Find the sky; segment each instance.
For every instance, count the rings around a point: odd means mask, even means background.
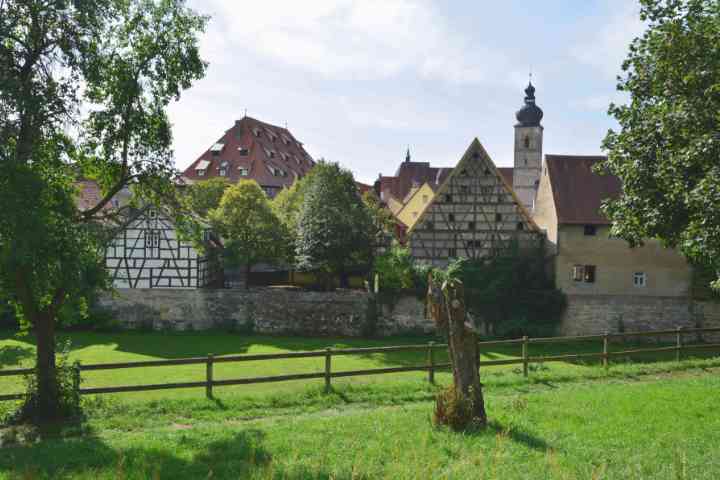
[[[193,10],[212,16],[201,40],[201,55],[210,63],[205,77],[190,88],[168,109],[173,126],[176,165],[183,170],[245,114],[271,124],[288,127],[313,158],[337,162],[353,172],[357,180],[372,184],[379,174],[392,175],[410,147],[412,159],[438,166],[454,166],[474,137],[478,138],[498,166],[512,166],[515,112],[521,108],[530,70],[538,104],[544,111],[544,154],[602,154],[600,145],[608,129],[616,126],[607,113],[608,103],[626,100],[616,92],[616,79],[631,40],[643,32],[637,0],[448,1],[408,0],[188,0]]]

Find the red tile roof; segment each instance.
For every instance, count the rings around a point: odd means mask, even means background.
[[[218,141],[199,156],[184,172],[184,176],[193,181],[197,181],[220,176],[220,170],[225,166],[227,179],[234,183],[242,179],[255,179],[261,186],[278,188],[291,185],[295,179],[305,175],[315,163],[299,141],[285,128],[265,123],[247,116],[236,122]],[[202,166],[206,168],[203,176],[197,175]],[[247,176],[240,175],[242,169],[249,171]],[[213,152],[214,146],[218,146],[218,152]]]
[[[586,156],[546,155],[545,159],[558,217],[558,224],[595,224],[604,225],[612,223],[599,211],[603,200],[621,195],[621,181],[614,175],[600,175],[594,172],[592,168],[597,163],[606,160],[605,156]]]

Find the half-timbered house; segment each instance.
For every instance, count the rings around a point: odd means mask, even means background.
[[[470,145],[460,161],[441,185],[408,233],[408,240],[412,255],[418,261],[440,267],[446,266],[453,258],[481,258],[495,255],[515,242],[521,248],[529,247],[542,241],[542,235],[523,204],[492,161],[480,142],[476,138]]]
[[[147,206],[134,212],[123,226],[117,230],[106,250],[105,260],[115,288],[180,288],[191,289],[207,287],[221,284],[221,270],[216,245],[211,239],[208,231],[206,235],[207,245],[204,254],[195,248],[191,242],[179,238],[177,230],[171,219],[161,208]]]

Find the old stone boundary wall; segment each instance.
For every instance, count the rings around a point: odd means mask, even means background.
[[[123,325],[132,328],[186,330],[222,329],[260,333],[261,334],[359,336],[371,334],[385,336],[405,334],[428,334],[434,331],[432,320],[425,318],[424,303],[412,296],[401,297],[392,305],[380,305],[370,293],[357,290],[339,290],[332,292],[316,292],[297,289],[266,287],[268,288],[206,290],[142,289],[123,289],[100,299],[99,307],[109,313]]]
[[[410,295],[400,297],[391,304],[380,304],[372,294],[357,290],[339,290],[332,292],[317,292],[288,288],[267,287],[250,289],[188,290],[162,289],[123,289],[102,298],[99,305],[123,325],[130,328],[185,330],[221,329],[269,334],[300,335],[361,336],[371,334],[385,336],[408,334],[426,334],[434,332],[434,324],[426,316],[424,301]],[[584,335],[608,332],[672,329],[678,327],[720,327],[720,303],[707,301],[694,301],[681,297],[667,297],[568,295],[568,304],[558,328],[558,335]],[[720,341],[720,334],[714,334],[705,339]]]
[[[658,297],[627,295],[568,295],[566,309],[561,320],[558,333],[565,336],[601,334],[607,331],[611,333],[638,331],[674,329],[680,326],[686,328],[711,328],[720,327],[720,303],[709,301],[695,301],[686,297]],[[705,334],[705,340],[720,341],[720,334]]]

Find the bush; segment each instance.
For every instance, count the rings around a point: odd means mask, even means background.
[[[546,273],[544,252],[541,247],[521,252],[516,245],[492,258],[476,259],[458,259],[447,268],[462,281],[465,286],[467,310],[488,327],[493,335],[507,337],[552,335],[559,320],[566,303],[564,294],[555,288],[551,277]]]
[[[474,409],[471,396],[464,397],[458,394],[454,386],[455,385],[451,385],[437,395],[435,409],[433,417],[433,422],[435,426],[445,425],[455,431],[462,431],[483,426],[482,420],[474,417],[473,414]]]
[[[420,295],[424,295],[427,289],[427,277],[431,267],[420,264],[416,264],[410,253],[409,249],[394,243],[390,249],[375,259],[374,268],[374,272],[379,276],[380,290],[386,292],[398,292],[404,290],[409,290],[414,291]]]
[[[80,393],[76,385],[76,366],[69,362],[70,342],[69,340],[57,346],[57,352],[58,358],[56,366],[56,372],[58,385],[59,411],[61,418],[71,418],[80,416],[82,413]],[[21,423],[26,422],[37,423],[39,418],[38,389],[35,371],[25,376],[26,390],[26,398],[19,408],[10,418],[8,423]]]

